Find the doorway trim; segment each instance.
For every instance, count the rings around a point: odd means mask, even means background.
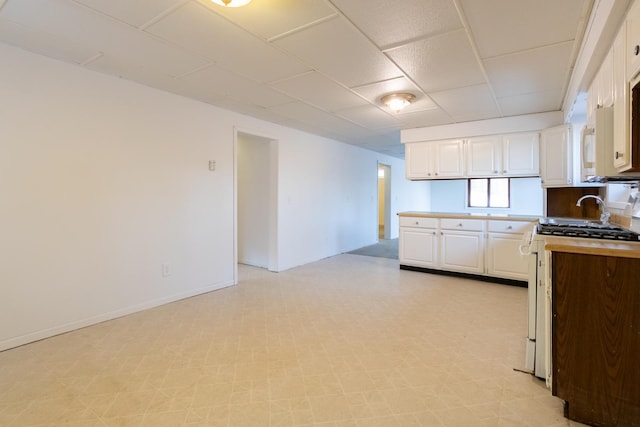
[[[384,224],[383,235],[384,239],[391,239],[391,229],[390,225],[391,213],[391,165],[385,163],[377,162],[376,177],[377,186],[379,186],[380,179],[378,173],[379,170],[384,170],[384,181],[383,179],[384,187],[384,205],[383,209],[384,211],[383,220]],[[378,194],[378,198],[377,209],[380,209],[379,191]],[[379,233],[377,230],[376,235],[379,240]],[[378,225],[379,228],[379,221],[376,221]],[[377,212],[379,216],[379,211],[377,211]]]
[[[234,126],[233,131],[233,163],[234,167],[233,174],[233,253],[234,269],[233,280],[234,284],[238,284],[238,203],[239,196],[238,193],[238,138],[239,134],[244,134],[263,139],[268,140],[269,148],[269,187],[268,228],[268,265],[267,270],[276,272],[279,271],[278,254],[278,145],[279,141],[271,136],[267,135],[251,130],[244,129]]]

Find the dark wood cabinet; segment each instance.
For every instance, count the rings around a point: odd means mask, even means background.
[[[565,401],[565,416],[570,419],[595,426],[640,426],[640,259],[552,252],[552,362],[553,368],[552,393]]]

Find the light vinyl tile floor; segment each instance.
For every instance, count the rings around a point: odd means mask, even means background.
[[[0,426],[270,426],[579,426],[563,418],[561,401],[552,396],[541,381],[514,369],[524,367],[527,291],[522,288],[400,270],[396,260],[344,254],[278,273],[241,265],[239,285],[151,309],[0,353]]]

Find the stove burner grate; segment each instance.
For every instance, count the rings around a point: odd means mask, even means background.
[[[599,239],[626,241],[640,241],[640,234],[617,227],[605,228],[592,228],[584,226],[575,226],[548,224],[538,224],[537,229],[537,233],[543,235]]]

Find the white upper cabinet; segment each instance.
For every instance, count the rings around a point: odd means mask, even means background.
[[[409,179],[419,180],[424,179],[439,179],[460,178],[464,176],[464,154],[463,139],[458,140],[406,143],[405,150],[406,177]]]
[[[630,156],[620,156],[619,153],[628,153],[630,150],[630,144],[628,118],[629,114],[629,105],[627,101],[629,99],[627,79],[626,78],[626,60],[627,56],[625,46],[626,24],[624,24],[614,41],[612,50],[613,56],[613,64],[614,86],[613,136],[614,166],[620,170],[624,170],[630,163]],[[614,155],[618,152],[618,156]]]
[[[541,153],[540,172],[542,185],[546,187],[571,185],[573,180],[572,153],[571,147],[572,135],[572,129],[570,125],[564,125],[544,130],[541,133]]]
[[[499,135],[489,136],[471,138],[467,140],[466,156],[467,162],[467,175],[471,177],[477,177],[498,176],[502,171],[502,141]]]
[[[432,178],[433,170],[433,158],[430,154],[431,146],[429,142],[417,142],[415,143],[407,143],[405,146],[405,166],[406,178],[411,179],[428,179]]]
[[[537,132],[524,133],[478,137],[467,139],[467,176],[474,177],[513,176],[539,176],[539,140]]]
[[[602,64],[599,71],[598,84],[598,100],[597,104],[603,107],[608,107],[613,105],[614,99],[614,76],[613,55],[612,51],[609,51]]]
[[[464,176],[464,148],[462,139],[455,139],[457,140],[442,141],[436,142],[436,176],[440,178],[460,178]]]
[[[502,142],[503,152],[502,156],[503,162],[503,176],[539,176],[539,135],[536,131],[535,133],[522,133],[506,135],[502,135]]]
[[[625,49],[626,53],[626,76],[625,81],[631,80],[640,70],[640,2],[636,1],[628,13],[626,20],[626,27],[624,32],[626,33],[626,45]]]

